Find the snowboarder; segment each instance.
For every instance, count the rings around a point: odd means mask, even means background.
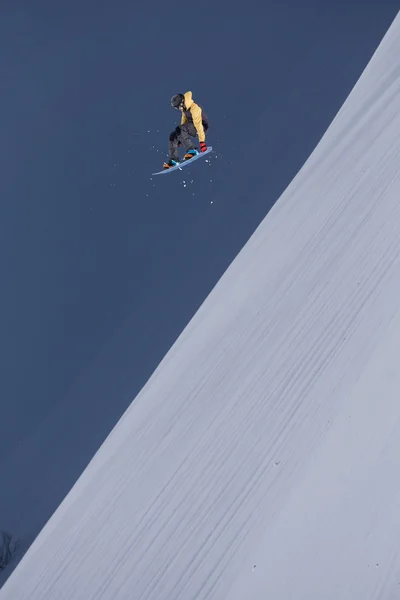
[[[205,134],[209,126],[208,118],[200,106],[192,100],[192,92],[189,91],[184,94],[176,94],[171,99],[171,106],[176,109],[182,111],[181,122],[170,135],[169,140],[169,160],[163,166],[165,170],[179,163],[178,146],[182,144],[186,152],[183,160],[189,160],[199,153],[191,138],[198,137],[200,145],[200,151],[204,152],[208,149],[205,140]]]

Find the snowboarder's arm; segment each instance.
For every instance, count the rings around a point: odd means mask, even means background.
[[[199,142],[204,142],[205,140],[205,134],[202,121],[202,113],[201,108],[196,104],[194,102],[190,110],[193,120],[193,122],[197,132],[199,140]]]

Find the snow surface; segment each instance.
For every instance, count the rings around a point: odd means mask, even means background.
[[[199,600],[204,599],[345,600],[393,599],[400,597],[400,73],[400,19],[399,15],[318,147],[219,282],[0,591],[0,600]]]

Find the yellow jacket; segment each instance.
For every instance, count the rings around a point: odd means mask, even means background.
[[[184,94],[184,99],[185,109],[182,114],[181,125],[191,120],[192,120],[198,134],[199,142],[205,142],[205,133],[202,120],[202,110],[199,105],[194,102],[192,98],[192,93],[193,92],[189,91]],[[189,117],[186,113],[190,113]]]

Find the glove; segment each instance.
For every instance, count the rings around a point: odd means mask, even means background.
[[[207,150],[207,146],[205,142],[203,141],[204,142],[200,142],[200,150],[201,152],[205,152]]]

